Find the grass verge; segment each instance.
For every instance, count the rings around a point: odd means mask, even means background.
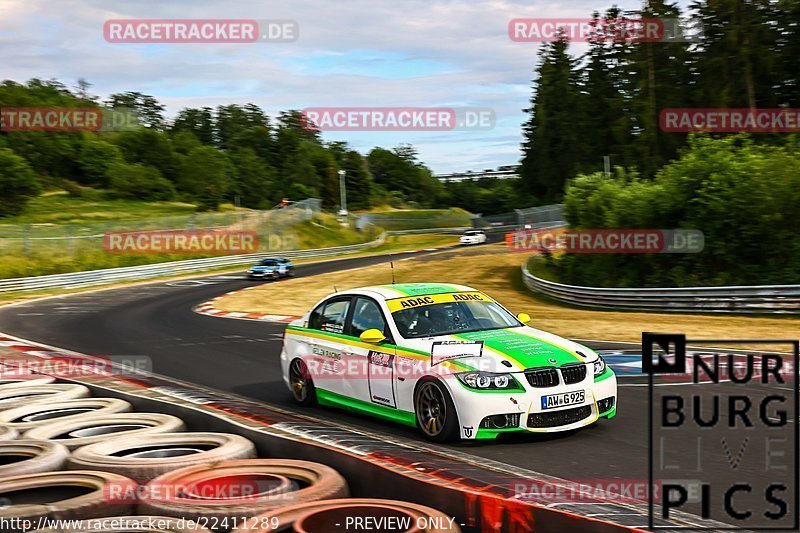
[[[90,292],[109,289],[175,280],[196,278],[206,275],[233,273],[243,273],[247,267],[243,266],[203,270],[180,276],[169,276],[147,279],[149,280],[127,282],[74,289],[57,289],[37,291],[25,291],[6,293],[0,293],[0,306],[54,296],[65,296],[85,292]],[[323,259],[299,259],[294,261],[295,264],[314,263],[363,256],[375,255],[412,250],[429,247],[438,247],[449,246],[457,243],[457,237],[449,235],[402,235],[398,236],[389,236],[384,244],[376,247]]]

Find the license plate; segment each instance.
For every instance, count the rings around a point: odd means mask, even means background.
[[[579,404],[583,404],[585,400],[585,393],[584,389],[579,391],[575,391],[544,396],[541,399],[541,403],[542,409],[550,409]]]

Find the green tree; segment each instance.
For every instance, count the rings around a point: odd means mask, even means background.
[[[140,163],[154,167],[165,177],[173,182],[176,178],[178,163],[169,138],[166,134],[152,129],[140,128],[135,130],[120,132],[113,141],[119,147],[125,160],[130,163]]]
[[[30,199],[39,194],[41,189],[33,171],[24,158],[19,156],[9,149],[3,148],[0,151],[0,217],[15,215],[22,212]]]
[[[122,161],[122,154],[118,147],[113,144],[104,141],[96,140],[90,140],[82,143],[78,159],[78,163],[83,173],[84,178],[81,183],[93,185],[98,185],[102,187],[108,186],[107,173],[110,166],[117,162]]]
[[[248,104],[244,106],[239,105],[233,105],[219,106],[216,111],[215,124],[216,139],[219,146],[224,149],[232,149],[235,145],[234,141],[236,137],[251,128],[260,127],[268,127],[269,123],[267,117],[259,107],[253,104]]]
[[[633,45],[628,71],[632,84],[631,108],[634,124],[640,132],[631,145],[636,149],[623,161],[615,161],[615,165],[638,166],[644,176],[652,177],[662,165],[677,157],[679,148],[685,144],[686,134],[662,131],[659,124],[661,110],[671,108],[687,108],[693,105],[692,83],[692,56],[689,42],[660,42],[644,41]],[[662,0],[648,0],[640,15],[646,19],[678,19],[682,14],[677,4],[670,4]]]
[[[178,190],[192,200],[198,202],[199,207],[204,210],[216,210],[226,197],[231,185],[234,181],[234,169],[226,155],[215,148],[207,146],[203,146],[193,149],[182,162],[176,183]]]
[[[546,200],[557,200],[561,197],[565,182],[575,175],[577,168],[575,155],[580,153],[578,125],[584,123],[581,110],[575,61],[568,53],[568,39],[562,34],[556,41],[542,46],[536,79],[535,92],[528,110],[529,117],[523,128],[524,142],[520,173],[523,185],[533,196]]]
[[[134,91],[111,94],[106,102],[107,107],[114,108],[131,109],[139,119],[140,123],[149,128],[158,129],[162,129],[165,123],[164,114],[164,107],[155,97]]]
[[[701,253],[683,254],[567,254],[556,262],[560,277],[567,283],[614,286],[787,284],[800,282],[800,244],[794,222],[800,215],[800,160],[795,140],[779,146],[756,143],[746,136],[738,135],[715,139],[695,134],[679,159],[668,164],[651,180],[643,180],[633,172],[619,171],[608,179],[601,173],[579,176],[570,182],[565,198],[565,214],[573,228],[673,228],[701,230],[705,237],[705,248]]]
[[[202,144],[209,145],[215,144],[215,128],[214,119],[211,108],[205,107],[201,109],[187,108],[180,110],[174,121],[171,130],[174,133],[184,131],[190,131]]]
[[[256,209],[266,209],[272,206],[278,199],[275,194],[274,182],[276,177],[275,171],[250,148],[240,148],[230,154],[230,159],[236,170],[237,178],[232,191],[239,195],[242,206]]]
[[[774,90],[777,81],[775,73],[779,71],[778,34],[775,21],[779,18],[773,0],[704,0],[692,2],[693,14],[702,25],[704,36],[696,50],[694,66],[699,76],[694,90],[699,107],[775,107],[777,100]]]
[[[121,198],[156,201],[169,200],[173,198],[175,194],[174,187],[171,182],[163,177],[157,169],[143,164],[131,164],[119,161],[112,164],[107,171],[107,179],[113,191]]]

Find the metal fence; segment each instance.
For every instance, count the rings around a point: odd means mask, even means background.
[[[119,231],[130,232],[160,230],[253,230],[265,235],[281,233],[288,227],[300,221],[310,219],[320,211],[320,199],[308,199],[290,204],[285,208],[266,211],[251,211],[245,210],[217,213],[193,213],[185,215],[127,220],[115,220],[77,224],[0,224],[0,255],[28,257],[36,255],[56,257],[75,257],[76,255],[103,251],[104,234]]]
[[[469,226],[473,216],[465,212],[454,210],[421,210],[413,212],[405,212],[369,213],[356,218],[355,227],[360,229],[370,225],[377,226],[389,230],[406,230],[440,228],[459,228]]]
[[[672,312],[764,314],[800,314],[800,285],[742,286],[674,288],[605,288],[568,285],[542,279],[530,273],[526,263],[522,268],[523,281],[529,289],[559,301],[579,306],[609,309]]]
[[[50,289],[68,289],[102,285],[126,281],[136,281],[159,277],[170,276],[249,264],[263,258],[263,253],[205,258],[89,271],[22,278],[0,280],[0,292],[27,291]],[[381,234],[378,238],[368,243],[319,249],[288,251],[281,251],[280,255],[295,259],[306,258],[329,257],[372,248],[385,242],[385,234]]]
[[[473,221],[474,227],[484,229],[495,227],[523,227],[527,225],[533,228],[549,227],[555,224],[566,223],[564,216],[562,203],[515,210],[512,212],[494,215],[476,217]]]

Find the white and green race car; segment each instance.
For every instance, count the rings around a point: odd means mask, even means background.
[[[576,429],[616,415],[617,384],[615,374],[597,353],[582,345],[525,325],[531,318],[525,314],[515,316],[489,296],[469,287],[451,284],[417,283],[367,287],[331,294],[316,305],[311,312],[287,325],[281,357],[283,377],[295,400],[302,405],[320,404],[345,408],[416,427],[430,440],[441,442],[458,439],[485,439],[512,432],[552,432]]]

